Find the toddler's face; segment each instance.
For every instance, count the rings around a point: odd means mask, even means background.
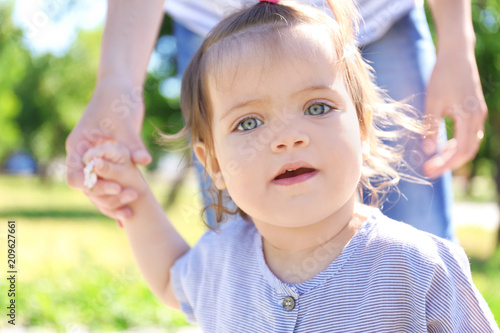
[[[332,216],[354,201],[361,172],[362,159],[360,130],[355,108],[336,66],[335,51],[327,33],[322,36],[305,28],[294,32],[294,38],[288,42],[281,54],[255,46],[254,52],[242,54],[238,65],[231,68],[209,86],[213,112],[213,126],[215,154],[220,170],[213,170],[214,183],[220,188],[226,187],[234,202],[257,223],[266,223],[282,226],[305,226]]]

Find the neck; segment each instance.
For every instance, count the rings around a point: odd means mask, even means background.
[[[255,223],[263,238],[263,249],[267,264],[273,273],[284,282],[294,284],[307,281],[328,267],[333,260],[337,258],[366,218],[363,214],[355,214],[355,196],[347,204],[330,216],[322,220],[304,227],[294,228],[288,228],[262,223]]]

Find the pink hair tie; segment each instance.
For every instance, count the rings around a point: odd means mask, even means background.
[[[259,0],[259,2],[267,2],[276,4],[280,1],[278,0]]]

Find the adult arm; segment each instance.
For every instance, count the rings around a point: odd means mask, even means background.
[[[438,46],[436,63],[428,85],[426,104],[426,112],[430,129],[429,134],[424,142],[424,151],[430,155],[436,151],[438,127],[443,117],[453,118],[454,126],[453,138],[449,140],[436,155],[428,160],[424,166],[424,173],[430,177],[437,177],[447,170],[456,168],[475,157],[478,150],[484,132],[484,123],[487,116],[487,109],[482,90],[474,53],[475,43],[475,36],[472,24],[470,0],[428,0],[437,31],[437,42]]]
[[[163,14],[163,8],[164,0],[150,0],[146,2],[139,0],[113,0],[108,2],[108,7],[105,27],[102,39],[100,61],[96,85],[91,99],[78,123],[66,140],[67,160],[67,181],[70,186],[77,188],[83,188],[83,167],[82,156],[89,148],[107,140],[113,140],[124,144],[129,148],[135,163],[145,165],[150,163],[151,158],[144,145],[140,136],[144,114],[143,88],[148,62],[156,40]],[[118,184],[110,181],[99,180],[91,195],[116,194],[122,189]]]

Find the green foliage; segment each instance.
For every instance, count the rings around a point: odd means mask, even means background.
[[[95,331],[117,331],[130,328],[147,327],[176,328],[187,325],[182,313],[170,310],[158,302],[148,289],[136,266],[124,232],[118,229],[113,221],[101,216],[81,193],[57,182],[48,185],[34,178],[0,176],[0,218],[17,220],[17,235],[19,240],[18,311],[18,323],[40,330],[49,328],[64,332],[82,326]],[[497,287],[500,283],[500,248],[494,252],[494,236],[491,230],[468,226],[457,229],[460,241],[471,258],[473,278],[497,318],[500,318],[500,291]],[[198,214],[202,206],[196,188],[184,187],[176,206],[167,212],[178,231],[193,245],[204,230]],[[0,294],[5,296],[6,280],[0,279]],[[6,297],[0,299],[0,308],[5,306]],[[157,194],[162,191],[157,184],[154,189]],[[0,321],[0,330],[6,325],[5,321]],[[194,213],[189,213],[186,207],[191,208]],[[150,181],[153,185],[159,182]]]
[[[477,287],[482,293],[486,301],[494,314],[496,320],[500,325],[500,288],[497,287],[500,285],[500,248],[497,248],[495,254],[486,260],[479,260],[475,259],[471,260],[471,269],[473,273],[474,281]]]
[[[0,84],[0,163],[13,150],[24,148],[34,154],[38,162],[44,165],[57,156],[64,155],[64,140],[77,122],[91,96],[95,82],[99,57],[101,28],[95,31],[80,31],[77,38],[67,53],[59,57],[49,54],[34,57],[22,46],[23,32],[12,24],[12,1],[2,1],[0,5],[0,14],[2,26],[0,30],[0,67],[2,71]],[[500,0],[472,0],[473,20],[477,40],[476,55],[484,92],[489,110],[489,118],[486,124],[486,135],[476,160],[469,165],[472,175],[484,169],[480,164],[490,160],[488,172],[495,174],[499,164],[500,124],[500,45],[498,37],[500,5]],[[159,50],[158,54],[163,58],[162,64],[147,76],[144,96],[147,110],[142,135],[155,160],[151,167],[155,167],[160,150],[155,144],[153,134],[155,128],[171,133],[179,130],[183,123],[178,104],[178,98],[166,99],[159,91],[162,81],[176,74],[173,58],[174,53],[168,54]],[[160,37],[172,33],[172,22],[167,16],[161,28]],[[64,15],[65,9],[61,7],[59,15]],[[428,16],[432,28],[431,15]],[[75,6],[70,2],[67,6]]]
[[[175,48],[165,50],[161,45],[162,38],[166,38],[170,37],[173,41],[172,30],[172,20],[166,15],[160,29],[159,38],[159,42],[155,51],[156,55],[161,61],[158,65],[149,71],[144,87],[144,99],[146,108],[147,109],[143,126],[142,136],[145,143],[153,157],[153,161],[147,169],[155,169],[160,155],[164,149],[158,146],[156,140],[156,135],[158,131],[170,134],[176,133],[184,126],[184,121],[180,109],[178,97],[170,98],[163,96],[160,92],[161,84],[167,79],[171,77],[175,77],[177,73],[175,62]]]
[[[59,57],[50,54],[34,57],[22,45],[22,31],[14,26],[10,18],[12,10],[10,2],[1,2],[0,7],[0,16],[5,18],[0,33],[0,67],[2,71],[0,82],[0,130],[2,134],[0,141],[0,162],[11,151],[22,147],[31,152],[42,165],[56,157],[64,154],[64,140],[76,123],[91,95],[97,67],[100,31],[80,32],[79,36],[66,55]]]
[[[115,331],[139,327],[160,327],[164,329],[173,329],[187,325],[183,314],[169,309],[158,301],[149,290],[136,265],[125,232],[117,228],[115,222],[101,215],[81,192],[70,188],[61,182],[45,183],[36,178],[0,176],[0,218],[17,221],[18,257],[18,276],[16,301],[18,311],[17,322],[19,326],[28,326],[37,331],[44,329],[52,329],[62,332],[70,332],[74,328],[85,327],[94,332]],[[167,211],[176,228],[192,245],[205,230],[198,213],[193,213],[190,219],[186,217],[185,204],[197,212],[201,211],[201,203],[195,188],[185,188],[180,195],[180,204]],[[6,295],[7,280],[0,278],[0,295]],[[0,297],[0,307],[5,308],[7,297]],[[161,187],[154,186],[157,197],[161,197]],[[0,323],[0,331],[8,325],[3,319]]]
[[[495,162],[498,170],[498,163],[497,161],[500,156],[499,145],[500,135],[500,44],[499,40],[500,0],[475,0],[473,3],[473,17],[474,27],[476,34],[476,57],[481,78],[482,86],[484,94],[488,107],[489,115],[486,124],[486,136],[478,155],[479,158],[485,158]]]
[[[76,124],[91,97],[96,79],[100,50],[101,28],[94,31],[79,31],[78,35],[66,54],[59,57],[51,54],[33,55],[23,47],[23,31],[12,24],[12,4],[9,2],[0,2],[0,17],[3,18],[0,33],[0,67],[3,71],[0,80],[0,165],[12,151],[24,148],[33,154],[42,168],[55,158],[65,154],[64,141]],[[157,157],[159,149],[154,143],[153,132],[155,127],[171,132],[178,130],[183,126],[177,99],[168,100],[160,94],[159,89],[162,80],[176,73],[171,60],[167,70],[151,73],[147,77],[144,96],[147,110],[142,137],[153,155]],[[167,18],[162,28],[162,33],[171,32],[171,21]],[[167,121],[169,128],[164,127]]]
[[[19,287],[22,291],[19,298],[20,318],[24,325],[34,327],[52,328],[61,331],[69,331],[75,325],[84,326],[94,331],[111,331],[122,330],[134,327],[161,327],[166,329],[187,325],[183,315],[178,312],[170,310],[156,300],[134,267],[130,267],[122,271],[115,271],[94,265],[94,257],[86,258],[87,265],[61,270],[48,269],[35,280],[29,283],[21,283]]]
[[[0,161],[5,157],[9,149],[14,148],[19,148],[23,145],[21,128],[16,120],[22,105],[21,99],[16,94],[13,88],[19,83],[26,72],[26,65],[29,60],[29,54],[24,50],[20,50],[17,44],[22,37],[21,31],[15,28],[11,19],[12,6],[10,4],[0,3],[0,16],[1,20],[0,37],[0,66],[1,70],[0,81],[0,134]]]

